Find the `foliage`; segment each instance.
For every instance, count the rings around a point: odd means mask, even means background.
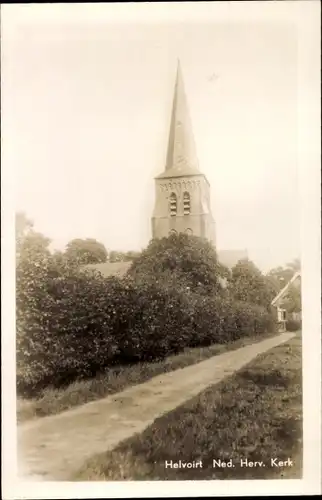
[[[301,291],[300,287],[297,287],[292,284],[291,284],[288,289],[285,297],[282,302],[282,307],[284,307],[288,313],[299,312],[300,312],[302,307],[301,304]]]
[[[298,331],[301,330],[301,321],[290,319],[286,321],[286,330],[292,332]]]
[[[86,380],[77,380],[65,387],[54,388],[47,388],[32,399],[17,398],[17,418],[19,423],[36,417],[56,414],[71,408],[114,394],[134,385],[143,383],[158,375],[190,366],[227,351],[231,351],[261,341],[265,336],[247,335],[235,341],[228,342],[224,344],[213,344],[209,346],[192,348],[186,348],[178,354],[171,355],[162,360],[125,365],[119,365],[108,367],[96,376]],[[272,331],[267,336],[273,336]]]
[[[22,255],[26,256],[28,254],[32,255],[33,254],[37,255],[40,254],[50,254],[48,247],[50,243],[50,239],[46,237],[40,233],[35,231],[33,222],[26,216],[24,212],[18,212],[15,216],[15,224],[16,246],[16,260],[18,261]]]
[[[65,253],[67,257],[73,260],[77,260],[79,264],[92,264],[106,262],[108,253],[104,245],[96,240],[91,238],[85,239],[74,239],[67,244]]]
[[[267,274],[267,278],[277,294],[281,290],[287,285],[294,275],[296,271],[300,270],[300,259],[295,259],[295,260],[287,264],[286,267],[278,267],[273,269]],[[280,301],[280,306],[286,309],[287,313],[297,312],[301,312],[301,288],[298,284],[294,282],[289,287],[286,292],[284,297]]]
[[[267,273],[267,277],[272,285],[276,291],[276,294],[290,281],[296,271],[298,271],[301,269],[300,260],[296,259],[289,263],[284,267],[280,266],[275,268],[271,270]]]
[[[223,344],[247,335],[273,330],[272,317],[261,305],[245,303],[223,293],[220,283],[222,267],[218,264],[215,249],[205,240],[185,235],[173,236],[152,242],[133,263],[127,276],[122,279],[111,277],[105,278],[97,271],[80,267],[78,258],[71,258],[69,253],[56,252],[52,255],[48,249],[49,240],[38,233],[30,232],[23,238],[16,273],[17,327],[17,380],[19,393],[30,396],[49,386],[59,387],[77,379],[92,377],[111,365],[157,360],[182,351],[185,347],[206,346],[216,343]]]
[[[33,222],[29,219],[28,218],[24,212],[17,212],[15,216],[15,225],[16,241],[18,241],[22,239],[33,227]]]
[[[18,391],[25,395],[34,395],[46,386],[58,387],[78,378],[91,377],[107,366],[159,359],[178,352],[189,346],[205,346],[215,343],[225,343],[247,334],[258,333],[271,330],[270,315],[259,307],[241,304],[236,307],[232,302],[221,303],[220,298],[197,295],[190,296],[171,289],[166,290],[155,283],[143,283],[139,285],[130,279],[120,280],[114,277],[105,278],[91,271],[80,271],[68,265],[68,261],[60,261],[52,257],[45,257],[33,263],[20,262],[17,271],[17,356]]]
[[[179,235],[175,234],[159,239],[151,240],[148,246],[133,263],[129,271],[129,275],[133,277],[137,282],[153,281],[162,285],[171,286],[197,292],[202,294],[217,293],[222,289],[219,278],[224,275],[224,269],[218,261],[214,247],[205,239],[180,233]]]
[[[268,309],[272,300],[276,294],[274,289],[269,281],[254,264],[254,263],[247,259],[239,261],[232,270],[231,277],[229,280],[229,291],[235,300],[259,305]]]

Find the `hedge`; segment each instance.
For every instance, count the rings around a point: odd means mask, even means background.
[[[150,282],[137,283],[130,277],[119,279],[115,277],[105,278],[91,270],[81,271],[63,261],[58,262],[46,257],[34,263],[20,262],[17,272],[17,391],[26,397],[37,395],[48,386],[58,387],[80,378],[93,377],[98,372],[111,365],[161,359],[170,354],[177,353],[187,347],[210,345],[214,343],[224,343],[247,334],[268,331],[273,328],[272,316],[261,307],[239,302],[217,295],[207,296]]]
[[[301,330],[301,321],[290,319],[286,321],[286,330],[292,332],[293,332]]]

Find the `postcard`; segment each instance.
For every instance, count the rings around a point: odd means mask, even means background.
[[[281,2],[238,2],[37,4],[2,5],[2,88],[3,356],[3,474],[5,499],[168,497],[269,495],[321,493],[321,459],[320,170],[320,3],[315,1]]]

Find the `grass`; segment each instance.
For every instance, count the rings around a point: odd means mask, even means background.
[[[182,353],[171,356],[161,361],[147,363],[139,363],[135,365],[114,367],[109,369],[92,379],[76,381],[67,387],[58,389],[53,389],[49,388],[43,391],[38,398],[30,399],[17,399],[17,417],[18,423],[35,418],[50,415],[57,414],[70,408],[90,402],[121,391],[126,388],[146,381],[157,375],[188,366],[202,361],[228,350],[233,350],[275,335],[276,333],[264,334],[266,335],[244,337],[244,338],[224,344],[218,344],[207,347],[186,349]]]
[[[93,480],[165,480],[262,479],[300,478],[302,465],[302,400],[301,337],[298,333],[293,339],[257,357],[248,365],[233,376],[206,390],[196,397],[166,415],[159,418],[141,434],[136,435],[117,446],[113,451],[98,455],[89,460],[71,479],[80,481]],[[202,460],[203,468],[165,468],[165,460],[192,462]],[[249,468],[240,466],[240,459],[246,458],[250,461],[262,461],[266,467]],[[234,468],[212,468],[212,460],[233,460]],[[275,467],[271,465],[271,457],[280,460],[292,459],[293,467]]]

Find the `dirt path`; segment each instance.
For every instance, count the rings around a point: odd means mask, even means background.
[[[85,461],[93,455],[112,449],[121,441],[136,433],[141,432],[158,417],[170,411],[196,395],[210,385],[216,384],[248,363],[256,356],[292,338],[295,334],[283,333],[258,343],[218,355],[194,365],[155,377],[145,383],[133,386],[121,392],[67,411],[57,415],[45,417],[18,425],[18,460],[20,476],[24,479],[37,480],[67,480],[73,471],[79,469]]]

